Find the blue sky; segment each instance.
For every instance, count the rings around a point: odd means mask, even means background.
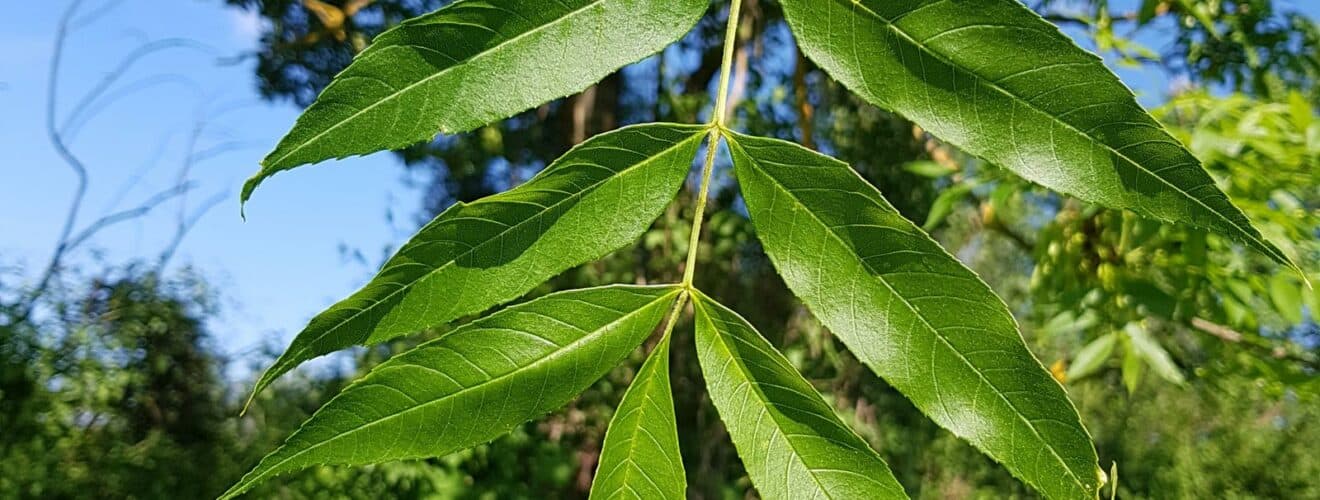
[[[226,199],[203,218],[181,247],[173,267],[191,263],[201,269],[226,300],[222,315],[209,325],[219,348],[226,353],[241,353],[268,339],[281,348],[313,314],[354,290],[368,278],[383,249],[407,238],[421,198],[402,184],[402,170],[389,154],[352,159],[270,179],[247,205],[247,221],[240,220],[236,189],[298,115],[294,105],[262,103],[256,93],[251,61],[222,67],[217,60],[255,47],[259,21],[213,1],[129,0],[100,20],[71,36],[63,65],[59,106],[65,112],[124,56],[144,41],[186,36],[211,48],[207,50],[177,49],[147,57],[123,80],[125,84],[166,74],[185,76],[187,83],[172,78],[115,102],[81,128],[71,147],[88,166],[92,183],[81,221],[85,223],[111,211],[129,208],[175,182],[187,139],[200,117],[209,117],[198,149],[229,143],[240,143],[243,148],[197,164],[192,176],[199,186],[188,198],[194,204],[226,190]],[[24,265],[32,276],[50,255],[76,179],[50,146],[44,131],[46,88],[55,27],[67,1],[10,3],[0,21],[0,132],[0,145],[7,156],[0,173],[0,265]],[[170,236],[178,205],[168,203],[150,216],[104,232],[91,244],[110,263],[157,255]],[[340,244],[362,250],[370,263],[365,265],[341,258]],[[136,183],[124,183],[148,163],[162,143],[160,162]],[[387,209],[399,215],[396,228],[385,221]],[[74,258],[86,262],[93,254],[85,250]],[[87,0],[88,12],[105,0]],[[238,359],[235,369],[247,368]]]
[[[200,186],[188,199],[195,203],[227,190],[226,199],[203,219],[181,247],[173,266],[191,264],[201,269],[226,300],[222,314],[209,325],[221,351],[240,354],[263,342],[282,348],[312,315],[348,294],[368,279],[384,248],[399,244],[411,233],[421,197],[401,183],[404,173],[389,153],[329,163],[272,178],[261,187],[247,208],[248,221],[239,218],[236,192],[242,180],[254,172],[260,158],[292,124],[298,112],[291,104],[261,102],[256,93],[251,60],[223,66],[216,61],[255,48],[260,29],[258,19],[223,6],[221,0],[127,0],[94,24],[77,31],[69,41],[59,92],[60,108],[64,113],[126,54],[144,41],[186,36],[208,47],[204,50],[181,49],[148,56],[124,79],[124,84],[171,74],[163,82],[115,102],[81,128],[72,145],[91,170],[91,187],[81,222],[127,207],[173,184],[188,136],[201,116],[208,123],[198,145],[201,149],[231,142],[243,147],[196,165],[192,176]],[[67,0],[9,3],[0,24],[0,145],[7,156],[0,171],[0,265],[24,265],[32,274],[49,256],[74,186],[74,176],[56,155],[43,133],[45,103],[54,29]],[[74,259],[87,262],[95,248],[109,263],[156,255],[168,239],[178,206],[169,203],[151,215],[103,233]],[[1161,75],[1124,69],[1120,73],[1148,105],[1158,102],[1169,84]],[[367,264],[342,258],[341,245],[364,252]],[[136,182],[124,184],[159,152],[160,161]],[[1320,16],[1320,1],[1284,2]],[[242,376],[249,365],[238,358],[230,374]],[[94,10],[108,0],[86,0],[86,11]]]

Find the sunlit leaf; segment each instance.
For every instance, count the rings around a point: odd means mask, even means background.
[[[771,499],[847,498],[851,499],[906,498],[905,493],[879,455],[851,429],[841,422],[831,408],[793,366],[739,315],[703,295],[697,294],[695,302],[697,352],[711,398],[728,430],[746,470],[761,497]]]
[[[593,499],[633,498],[684,499],[686,480],[679,447],[674,405],[669,376],[669,351],[670,339],[667,334],[652,352],[635,377],[609,424],[590,494]]]
[[[384,362],[329,401],[281,446],[269,455],[221,498],[232,497],[271,477],[318,464],[358,465],[405,459],[441,456],[497,438],[524,422],[560,407],[609,371],[653,332],[680,293],[677,287],[613,286],[552,294],[493,314]]]
[[[460,0],[432,13],[409,20],[380,35],[322,93],[263,162],[263,169],[245,184],[241,198],[246,201],[256,186],[271,175],[303,164],[403,147],[430,139],[438,133],[460,133],[507,117],[551,100],[579,92],[619,68],[653,54],[688,32],[709,6],[707,0],[562,0],[551,2],[529,2],[517,0]]]
[[[1129,209],[1152,218],[1204,227],[1246,243],[1280,263],[1292,265],[1287,256],[1265,238],[1215,185],[1196,158],[1137,103],[1132,93],[1102,63],[1017,0],[783,0],[784,12],[804,53],[837,80],[869,102],[900,113],[943,140],[1049,188],[1104,206]]]
[[[306,360],[355,345],[372,344],[452,321],[519,297],[545,280],[572,267],[599,258],[636,240],[665,208],[684,181],[704,133],[702,127],[665,124],[650,124],[625,128],[592,138],[566,154],[530,181],[514,189],[468,204],[457,204],[436,217],[396,253],[364,288],[314,318],[256,384],[254,395],[284,373]]]
[[[976,446],[1050,498],[1094,497],[1099,486],[1097,457],[1091,441],[1061,386],[1028,350],[1007,307],[983,282],[899,213],[875,189],[843,163],[785,141],[735,135],[729,139],[735,170],[758,236],[787,285],[859,359],[901,392],[936,422]]]

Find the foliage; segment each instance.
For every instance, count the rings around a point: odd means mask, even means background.
[[[1082,23],[1092,34],[1098,48],[1105,52],[1114,52],[1128,63],[1161,65],[1201,83],[1226,85],[1232,90],[1278,99],[1300,89],[1311,89],[1309,98],[1315,103],[1320,102],[1320,95],[1315,84],[1320,77],[1320,25],[1302,13],[1290,10],[1287,4],[1268,0],[1141,0],[1137,2],[1112,2],[1108,0],[1086,0],[1084,9],[1073,15],[1052,15],[1053,20]],[[1174,27],[1172,41],[1162,57],[1135,41],[1142,32],[1166,29]],[[1119,11],[1124,4],[1136,6],[1130,12]],[[1068,4],[1057,0],[1046,0],[1045,4]]]
[[[356,343],[370,344],[446,322],[516,298],[536,282],[623,245],[660,210],[646,197],[673,191],[616,183],[616,191],[601,186],[708,135],[681,283],[642,289],[605,288],[563,292],[506,309],[391,358],[329,403],[224,496],[238,495],[268,476],[320,463],[365,464],[400,458],[434,457],[478,444],[568,401],[642,342],[667,310],[693,302],[697,311],[697,345],[707,385],[758,490],[766,496],[792,496],[774,488],[782,477],[763,467],[785,465],[830,495],[905,496],[880,458],[833,415],[803,379],[738,316],[699,292],[696,271],[717,152],[728,143],[756,233],[788,285],[854,353],[935,421],[976,446],[1047,497],[1094,498],[1103,480],[1089,436],[1062,390],[1027,349],[1008,310],[974,274],[945,252],[845,165],[792,145],[736,134],[728,129],[729,94],[742,1],[729,6],[717,97],[707,127],[652,125],[623,129],[586,142],[522,188],[440,214],[364,291],[312,323],[256,390],[307,358]],[[1265,238],[1212,182],[1197,160],[1150,116],[1104,66],[1017,2],[987,0],[973,10],[926,2],[808,5],[797,0],[783,3],[790,27],[808,56],[865,100],[911,118],[947,141],[1029,179],[1093,202],[1211,231],[1291,266],[1290,256]],[[658,49],[680,35],[646,26],[686,26],[706,6],[688,2],[615,18],[630,7],[607,0],[564,3],[564,9],[543,9],[516,2],[462,0],[384,33],[325,90],[244,190],[243,199],[266,175],[305,163],[404,145],[440,132],[471,129],[581,89],[596,78]],[[743,396],[757,395],[773,423],[765,450],[760,421],[748,425],[728,386],[738,377],[715,367],[719,354],[741,367]],[[1124,345],[1164,372],[1177,373],[1168,358],[1142,330],[1124,336]],[[415,268],[460,270],[466,278],[411,289]],[[608,233],[598,249],[578,250],[571,246],[599,236],[574,219],[577,205]],[[611,144],[634,132],[663,144],[647,152]],[[490,237],[469,231],[450,237],[437,228],[462,224],[493,227]],[[343,317],[385,327],[333,333]],[[466,81],[462,75],[497,75],[508,89]],[[468,32],[475,26],[484,34],[457,44],[435,33]],[[857,466],[871,482],[823,477]],[[591,30],[643,36],[592,38],[591,55],[582,53]],[[574,167],[600,171],[604,178],[584,185]],[[1052,91],[1085,84],[1080,102]],[[431,246],[472,249],[437,260]],[[575,203],[564,214],[534,194]],[[786,415],[814,415],[818,423],[789,425]],[[617,199],[608,211],[591,206],[597,194]],[[649,135],[646,126],[687,134],[666,139]],[[602,144],[621,153],[580,160]],[[455,298],[436,298],[438,287],[460,287]],[[486,244],[498,248],[490,262],[478,258]],[[576,241],[548,237],[556,230],[572,233]],[[429,84],[450,75],[459,79],[448,86]],[[1022,58],[1020,37],[1034,40]],[[534,220],[537,231],[512,234]],[[435,305],[451,311],[431,316]],[[829,465],[843,456],[847,467]]]
[[[201,319],[209,315],[212,294],[196,276],[187,273],[169,281],[131,266],[90,280],[85,294],[69,295],[57,290],[42,298],[42,306],[56,313],[43,319],[14,320],[13,309],[0,316],[4,354],[0,396],[0,425],[6,430],[0,438],[0,495],[10,497],[76,498],[92,490],[114,497],[187,495],[204,496],[212,494],[227,480],[207,472],[236,465],[230,449],[214,446],[228,429],[218,362],[210,351]]]

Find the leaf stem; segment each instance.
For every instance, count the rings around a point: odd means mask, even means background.
[[[679,316],[684,308],[691,294],[689,290],[685,288],[680,293],[676,300],[667,318],[663,333],[660,342],[666,342],[670,336],[675,326]]]
[[[695,275],[696,263],[705,208],[707,201],[710,181],[712,177],[715,155],[717,154],[720,137],[720,128],[711,128],[702,175],[694,217],[694,221],[691,229],[687,257],[682,285],[686,289],[691,289]]]
[[[695,275],[697,253],[713,170],[715,157],[727,117],[728,90],[734,49],[742,0],[732,0],[729,11],[721,65],[719,85],[710,123],[710,132],[694,216],[694,220],[690,235],[687,258],[682,285],[686,289],[691,289]]]
[[[727,111],[728,89],[731,73],[731,69],[736,40],[741,4],[741,0],[732,0],[729,12],[724,43],[718,92],[712,120],[712,124],[719,128],[724,127]]]

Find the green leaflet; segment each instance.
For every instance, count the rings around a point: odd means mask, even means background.
[[[710,395],[760,496],[769,499],[839,498],[843,499],[908,498],[885,463],[854,431],[838,420],[832,409],[790,363],[736,313],[698,293],[695,297],[697,352]]]
[[[1139,106],[1131,92],[1093,55],[1082,50],[1053,26],[1015,0],[783,0],[785,14],[804,52],[830,75],[871,103],[900,113],[946,141],[1049,188],[1104,206],[1129,209],[1145,216],[1207,228],[1243,242],[1283,264],[1296,267],[1276,246],[1266,241],[1205,172],[1197,159]]]
[[[1118,337],[1117,333],[1108,333],[1089,343],[1080,350],[1066,373],[1066,379],[1071,383],[1096,373],[1112,355]]]
[[[1060,386],[1028,351],[1006,306],[981,280],[890,206],[884,198],[845,164],[788,142],[732,134],[729,141],[740,186],[758,235],[785,282],[812,311],[862,361],[900,391],[933,420],[1004,464],[1010,471],[1051,498],[1094,498],[1099,487],[1097,455],[1076,411]]]
[[[470,204],[457,204],[436,217],[396,253],[364,288],[315,317],[256,384],[254,396],[282,374],[309,359],[355,345],[372,344],[452,321],[513,299],[568,268],[599,258],[632,242],[645,231],[681,187],[706,130],[698,125],[646,124],[599,135],[574,148],[526,184]]]
[[[279,448],[221,497],[230,499],[269,477],[318,464],[360,465],[395,460],[440,456],[485,442],[506,433],[519,424],[564,405],[615,366],[653,332],[681,291],[678,287],[613,286],[556,293],[505,310],[465,326],[386,361],[347,388],[319,410]]]
[[[1127,337],[1132,351],[1145,362],[1159,376],[1169,382],[1179,385],[1185,384],[1185,378],[1166,350],[1155,340],[1143,326],[1135,323],[1129,323],[1123,330]]]
[[[682,500],[685,496],[686,480],[679,446],[674,406],[669,375],[669,354],[670,336],[667,332],[640,369],[622,400],[609,424],[590,494],[592,499],[611,499],[620,497]],[[677,314],[673,314],[667,327],[671,331]],[[674,313],[680,312],[681,302],[675,304]]]
[[[257,185],[272,174],[304,164],[403,147],[432,138],[437,133],[459,133],[503,119],[551,100],[579,92],[619,68],[653,54],[687,33],[709,6],[707,0],[560,0],[552,2],[530,2],[518,0],[461,0],[434,12],[405,22],[379,36],[322,93],[263,162],[263,168],[244,185],[241,197],[245,203]]]

